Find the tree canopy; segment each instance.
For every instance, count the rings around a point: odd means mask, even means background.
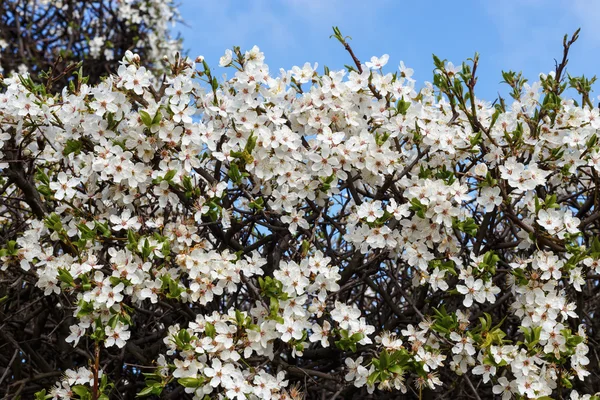
[[[35,79],[39,79],[39,74],[53,70],[63,75],[53,84],[53,89],[63,89],[71,75],[68,66],[81,63],[91,83],[98,83],[101,76],[115,72],[126,51],[134,51],[142,57],[146,66],[159,66],[164,56],[173,54],[179,50],[180,41],[171,38],[169,28],[179,17],[172,0],[88,0],[80,1],[62,0],[58,1],[40,0],[12,0],[0,2],[0,71],[6,75],[14,72],[21,73],[28,72]]]
[[[434,80],[418,87],[408,66],[388,73],[387,54],[363,63],[338,28],[332,36],[347,50],[351,64],[339,70],[309,64],[272,72],[258,47],[228,49],[218,63],[232,74],[220,82],[213,74],[209,60],[170,55],[161,67],[165,75],[150,73],[156,62],[126,48],[114,73],[88,81],[86,66],[54,68],[40,80],[32,76],[37,67],[4,77],[0,103],[0,393],[6,397],[67,399],[186,398],[270,399],[371,398],[548,398],[597,399],[600,392],[598,298],[600,279],[599,143],[600,111],[589,98],[594,79],[567,75],[568,54],[579,33],[563,40],[564,53],[553,72],[531,83],[518,72],[502,72],[512,98],[487,102],[475,96],[479,55],[458,66],[434,56]],[[144,9],[141,3],[123,2],[119,6]],[[95,52],[87,41],[86,58]],[[54,90],[64,79],[66,88]]]

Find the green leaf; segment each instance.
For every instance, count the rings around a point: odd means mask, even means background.
[[[389,356],[389,354],[385,348],[381,353],[379,359],[380,365],[380,369],[382,370],[386,370],[388,367],[390,363]]]
[[[242,177],[240,173],[239,169],[236,163],[231,163],[229,168],[228,175],[231,178],[232,182],[238,185],[241,184]]]
[[[182,179],[182,183],[186,191],[186,193],[188,192],[192,192],[193,188],[192,181],[190,176],[185,175]]]
[[[248,139],[248,140],[244,149],[244,151],[248,153],[249,154],[251,154],[256,145],[257,141],[257,137],[252,133]]]
[[[456,220],[455,219],[456,223],[452,225],[459,230],[466,233],[471,236],[475,236],[476,235],[478,230],[478,226],[475,222],[474,219],[469,217],[470,218],[467,218],[463,221]]]
[[[261,197],[260,197],[249,203],[249,207],[258,211],[261,211],[264,207],[264,199]]]
[[[145,261],[151,255],[155,248],[155,246],[150,246],[150,244],[147,238],[145,240],[144,238],[144,243],[142,249],[142,257]]]
[[[181,329],[177,336],[181,341],[181,342],[185,344],[189,343],[191,339],[191,337],[189,333],[186,329]]]
[[[146,111],[142,110],[140,110],[139,113],[141,119],[145,126],[149,127],[148,128],[152,126],[153,119]]]
[[[389,368],[388,367],[388,371],[392,372],[396,374],[403,374],[404,370],[400,365],[394,365]]]
[[[374,371],[371,375],[369,375],[367,382],[367,384],[372,386],[373,385],[376,383],[380,376],[380,374],[378,371]]]
[[[405,101],[401,98],[402,99],[399,99],[396,105],[397,112],[403,115],[407,115],[406,114],[411,105],[411,102],[409,101]]]
[[[85,300],[80,300],[78,304],[80,311],[77,313],[77,317],[80,318],[91,314],[94,310],[93,304],[88,302],[83,301]]]
[[[108,228],[108,223],[103,223],[95,222],[95,229],[96,229],[105,237],[111,237],[111,232],[109,226]]]
[[[76,394],[82,399],[86,399],[90,397],[91,396],[89,388],[83,385],[82,385],[71,386],[71,390]]]
[[[177,382],[181,385],[187,388],[194,388],[202,386],[204,382],[204,379],[192,378],[179,378]]]
[[[162,245],[161,252],[165,257],[169,256],[171,252],[170,242],[169,241],[165,241]]]
[[[481,143],[482,143],[483,139],[482,133],[479,131],[474,136],[470,138],[470,142],[471,146],[475,146]]]
[[[145,397],[154,394],[153,390],[155,389],[152,387],[147,387],[143,389],[138,393],[137,392],[136,397]]]
[[[48,176],[42,169],[38,167],[36,171],[35,178],[39,181],[45,185],[49,185],[50,181]]]
[[[160,111],[159,109],[152,120],[152,125],[158,125],[162,119],[162,115]]]
[[[364,334],[360,332],[356,332],[358,333],[354,333],[350,338],[353,342],[357,342],[361,341],[364,337]]]
[[[422,218],[423,220],[425,217],[425,213],[427,210],[427,206],[423,205],[417,198],[412,198],[410,201],[411,206],[410,204],[409,210],[414,211],[418,217]]]
[[[434,62],[435,67],[441,70],[444,69],[444,65],[443,61],[438,58],[435,54],[432,54]]]
[[[211,323],[206,323],[205,326],[205,332],[204,332],[206,336],[213,338],[216,336],[216,330],[215,326]]]
[[[491,251],[486,252],[484,256],[483,261],[486,265],[491,266],[496,266],[500,258],[494,251],[490,250]]]
[[[69,271],[64,268],[59,268],[58,271],[58,276],[59,280],[71,286],[75,286],[74,282],[74,278],[72,276]]]
[[[67,156],[72,153],[79,154],[81,150],[82,146],[82,144],[79,140],[68,139],[64,149],[63,150],[63,156]]]
[[[128,243],[127,248],[131,250],[136,248],[138,243],[137,236],[133,231],[134,230],[130,229],[127,231],[127,235]]]
[[[172,181],[172,180],[175,176],[177,172],[176,170],[168,170],[164,177],[164,180],[167,181]]]
[[[168,287],[169,291],[167,294],[167,298],[169,298],[178,299],[183,291],[184,289],[181,288],[174,280],[170,279],[168,282]]]

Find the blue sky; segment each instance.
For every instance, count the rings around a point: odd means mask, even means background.
[[[452,1],[330,0],[180,0],[180,11],[186,24],[177,27],[184,40],[184,47],[192,58],[202,54],[211,66],[216,66],[225,49],[237,45],[246,50],[257,44],[264,52],[271,71],[317,61],[321,72],[324,64],[333,69],[339,69],[352,62],[338,41],[329,38],[332,26],[338,26],[344,35],[352,36],[351,44],[356,54],[363,62],[386,53],[390,55],[390,61],[384,70],[394,72],[401,60],[416,71],[414,77],[419,83],[432,80],[432,53],[457,64],[472,56],[476,50],[480,55],[478,97],[493,101],[499,91],[506,92],[500,84],[502,70],[521,70],[528,79],[535,80],[540,72],[547,73],[554,69],[554,59],[562,58],[562,36],[582,27],[580,38],[573,49],[567,71],[573,75],[591,76],[597,73],[600,56],[600,0],[458,0]]]

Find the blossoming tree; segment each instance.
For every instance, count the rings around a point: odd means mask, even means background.
[[[169,37],[169,28],[179,16],[171,0],[85,0],[81,1],[55,0],[13,0],[0,2],[0,71],[6,75],[12,72],[29,72],[33,78],[38,78],[38,73],[52,69],[63,73],[52,87],[60,89],[66,84],[71,75],[67,66],[81,61],[91,83],[97,83],[100,76],[114,71],[127,50],[134,51],[144,58],[146,66],[157,66],[164,55],[173,54],[178,50],[180,42]]]
[[[165,60],[169,73],[159,80],[148,72],[141,57],[127,51],[116,73],[91,86],[79,72],[69,87],[56,94],[24,75],[6,78],[0,100],[1,314],[0,393],[7,397],[67,399],[117,399],[134,397],[214,399],[411,398],[554,398],[591,399],[600,389],[598,299],[600,271],[599,150],[600,111],[589,98],[593,80],[566,75],[568,51],[578,35],[564,39],[564,55],[554,70],[531,85],[517,72],[502,73],[513,97],[490,104],[476,97],[478,56],[458,66],[435,57],[434,80],[417,89],[411,70],[402,63],[398,71],[387,72],[387,55],[362,63],[337,27],[333,36],[346,48],[353,63],[338,71],[310,65],[272,72],[258,48],[227,50],[219,64],[231,69],[231,77],[219,82],[202,56],[193,61],[176,55]],[[564,95],[571,86],[578,99]]]

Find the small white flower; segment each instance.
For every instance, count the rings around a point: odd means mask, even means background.
[[[389,55],[387,54],[382,55],[384,56],[379,57],[379,58],[374,56],[372,57],[370,62],[365,62],[365,65],[370,69],[380,69],[387,64],[387,63],[389,59]]]
[[[130,338],[131,332],[127,330],[129,326],[125,325],[118,321],[114,329],[112,327],[108,326],[105,327],[105,333],[107,337],[105,341],[105,346],[110,347],[115,345],[120,348],[125,347],[126,341]]]

